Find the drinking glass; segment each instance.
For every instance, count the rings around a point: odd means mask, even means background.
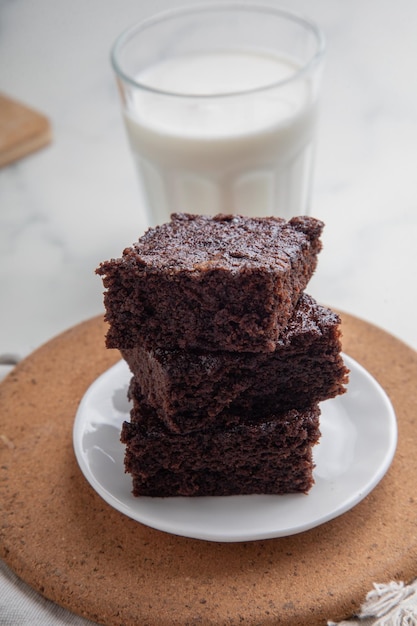
[[[147,220],[150,226],[167,221],[172,212],[212,214],[220,213],[259,216],[275,215],[287,218],[309,213],[317,127],[319,92],[325,46],[321,30],[310,20],[276,7],[225,2],[176,9],[152,17],[127,29],[117,40],[112,50],[112,63],[118,83],[127,135],[145,195]]]

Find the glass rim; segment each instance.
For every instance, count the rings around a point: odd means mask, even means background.
[[[309,18],[283,8],[264,4],[244,4],[240,2],[228,2],[224,3],[216,2],[184,6],[160,12],[133,24],[124,30],[116,39],[111,49],[110,59],[115,74],[126,83],[143,91],[173,98],[194,99],[204,99],[225,98],[246,95],[278,88],[297,80],[301,76],[308,73],[313,67],[317,65],[323,57],[325,52],[325,39],[322,31],[318,25]],[[118,61],[118,55],[123,48],[134,36],[152,26],[170,19],[193,14],[197,15],[207,12],[225,12],[236,9],[249,13],[253,12],[271,14],[284,18],[303,27],[312,33],[316,40],[317,46],[315,52],[307,62],[289,77],[258,87],[236,91],[222,92],[213,94],[183,93],[161,89],[144,84],[134,78],[124,71]]]

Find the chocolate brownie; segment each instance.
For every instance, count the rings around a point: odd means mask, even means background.
[[[125,458],[125,470],[132,475],[134,496],[216,496],[244,494],[281,494],[298,492],[307,493],[314,482],[312,448],[320,438],[318,405],[302,411],[291,410],[287,414],[271,416],[261,424],[245,420],[229,428],[212,428],[184,435],[169,432],[149,405],[142,403],[131,412],[131,421],[123,424],[121,440],[126,445]]]
[[[274,353],[199,352],[181,350],[147,349],[139,345],[135,348],[122,350],[122,355],[129,365],[134,376],[130,388],[130,395],[132,399],[145,397],[147,403],[151,405],[170,431],[185,433],[225,421],[224,409],[229,408],[238,413],[243,411],[255,418],[261,418],[276,410],[284,411],[293,408],[303,408],[343,393],[347,382],[348,372],[341,357],[340,317],[328,308],[321,306],[310,296],[303,294],[289,323],[279,339]]]
[[[183,214],[172,214],[170,222],[148,230],[135,244],[124,250],[122,257],[104,262],[95,271],[102,276],[105,289],[104,301],[109,328],[106,341],[108,348],[130,349],[140,344],[152,347],[211,350],[262,352],[273,351],[293,312],[294,307],[316,268],[323,222],[310,217],[295,217],[288,221],[278,217],[256,218],[228,215],[207,216]]]

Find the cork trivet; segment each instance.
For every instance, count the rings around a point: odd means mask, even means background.
[[[50,123],[47,117],[24,104],[16,101],[0,93],[0,167],[7,165],[47,145],[51,140],[51,130]]]
[[[179,537],[151,529],[124,516],[106,504],[88,484],[77,465],[72,446],[72,426],[79,400],[96,377],[119,359],[118,352],[105,350],[103,343],[105,327],[101,318],[92,319],[62,334],[24,360],[0,386],[1,454],[3,507],[0,543],[2,557],[17,574],[42,594],[78,614],[107,625],[163,626],[201,624],[282,624],[290,626],[325,624],[327,619],[340,620],[356,611],[374,582],[409,581],[417,574],[417,498],[416,409],[417,353],[387,333],[359,319],[343,314],[344,350],[368,369],[388,392],[396,410],[399,426],[399,444],[392,466],[377,488],[350,512],[313,530],[286,538],[240,543],[217,543]]]

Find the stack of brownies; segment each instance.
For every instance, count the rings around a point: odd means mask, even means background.
[[[311,217],[297,217],[288,221],[278,218],[253,218],[230,215],[205,216],[174,213],[169,223],[148,230],[133,246],[124,250],[122,257],[102,263],[96,272],[104,277],[106,318],[109,324],[106,346],[119,349],[133,374],[128,392],[132,403],[130,421],[123,424],[121,439],[126,446],[125,469],[132,475],[134,496],[199,496],[210,495],[307,493],[314,482],[312,449],[319,439],[319,403],[344,392],[348,374],[341,357],[340,320],[336,313],[320,305],[304,291],[316,267],[323,223]]]

